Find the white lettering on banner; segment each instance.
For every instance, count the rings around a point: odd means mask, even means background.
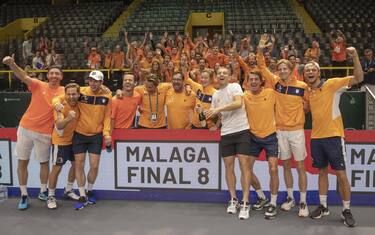
[[[0,140],[0,184],[7,185],[11,185],[13,184],[12,177],[12,169],[10,145],[10,141],[8,140]]]
[[[163,188],[200,189],[217,190],[220,188],[219,183],[219,163],[220,161],[218,149],[219,149],[218,143],[212,143],[201,142],[197,143],[175,142],[116,142],[116,183],[115,188]]]
[[[349,156],[346,162],[347,166],[347,172],[352,192],[375,192],[375,144],[354,144],[346,143],[346,154]]]

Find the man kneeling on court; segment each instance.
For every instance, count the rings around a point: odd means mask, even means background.
[[[68,182],[64,192],[65,196],[77,201],[80,198],[73,192],[72,188],[75,178],[75,172],[74,155],[72,145],[72,139],[79,115],[78,104],[78,99],[80,95],[80,88],[78,84],[74,83],[70,83],[65,86],[65,94],[54,99],[53,102],[62,100],[62,105],[65,107],[60,111],[54,111],[55,126],[52,134],[53,152],[53,166],[49,176],[49,185],[47,205],[49,209],[57,209],[57,204],[55,196],[55,190],[57,183],[58,177],[61,171],[62,167],[68,159],[71,163],[71,167],[68,176]]]

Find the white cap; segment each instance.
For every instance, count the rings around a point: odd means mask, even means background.
[[[98,70],[93,70],[95,71],[91,71],[88,77],[98,81],[103,81],[104,76],[102,72]]]

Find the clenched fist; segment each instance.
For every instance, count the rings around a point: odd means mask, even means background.
[[[76,116],[76,112],[72,110],[71,109],[68,113],[67,118],[69,120],[73,120]]]
[[[13,63],[14,63],[14,58],[10,57],[11,56],[7,56],[3,58],[3,63],[9,66]]]

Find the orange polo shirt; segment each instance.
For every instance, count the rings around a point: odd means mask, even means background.
[[[141,104],[142,98],[139,93],[135,92],[134,92],[132,97],[129,97],[125,96],[121,99],[116,98],[118,97],[113,97],[112,100],[111,115],[111,119],[114,119],[114,128],[116,129],[120,129],[129,128],[132,126],[135,115],[139,105]]]
[[[29,84],[28,88],[32,94],[31,101],[26,111],[22,117],[19,125],[22,127],[38,133],[51,135],[53,128],[53,114],[52,99],[57,96],[64,94],[64,87],[60,86],[55,89],[50,88],[48,83],[40,81],[36,79],[32,79],[31,83]]]

